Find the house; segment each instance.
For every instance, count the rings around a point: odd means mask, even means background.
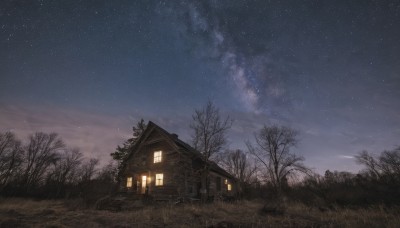
[[[196,198],[200,197],[200,192],[205,192],[201,185],[201,177],[203,172],[205,163],[200,152],[196,151],[195,149],[178,138],[177,134],[171,134],[154,123],[150,121],[146,128],[130,151],[125,161],[124,167],[121,174],[120,191],[135,194],[145,194],[157,199],[176,197],[191,197]],[[234,196],[236,188],[235,183],[235,178],[213,162],[209,162],[209,176],[208,180],[209,186],[209,192],[208,196],[214,197],[223,196]]]

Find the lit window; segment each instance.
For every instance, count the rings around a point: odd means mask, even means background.
[[[125,185],[129,188],[132,187],[132,177],[128,177],[127,180],[127,185]]]
[[[232,190],[232,188],[231,184],[228,184],[227,186],[227,190],[230,191]]]
[[[162,173],[160,174],[156,174],[156,178],[155,185],[158,186],[162,186],[163,184],[163,174]]]
[[[226,178],[224,183],[227,184],[228,184],[228,180]]]
[[[158,163],[162,161],[162,151],[155,151],[154,154],[154,163]]]

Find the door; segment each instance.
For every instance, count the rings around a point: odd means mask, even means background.
[[[141,188],[141,193],[144,194],[146,193],[147,181],[147,176],[143,175],[142,177]]]

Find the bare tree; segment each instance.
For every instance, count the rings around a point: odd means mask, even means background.
[[[192,136],[192,141],[195,149],[201,152],[204,161],[204,165],[202,177],[202,193],[204,201],[205,192],[209,193],[209,174],[210,160],[212,160],[214,156],[220,152],[222,148],[226,143],[226,132],[232,125],[233,121],[229,116],[224,119],[221,116],[218,108],[210,101],[208,101],[207,105],[201,109],[195,111],[192,117],[193,121],[190,127],[194,130],[194,134]]]
[[[59,158],[60,153],[64,148],[64,144],[57,134],[55,133],[48,134],[40,132],[37,132],[29,137],[29,142],[25,149],[26,153],[25,154],[24,163],[25,161],[24,167],[22,183],[25,188],[29,192],[30,188],[35,186],[39,184],[43,179],[44,175],[48,169],[50,165],[55,163]]]
[[[370,176],[376,179],[382,178],[383,176],[395,178],[400,178],[400,147],[393,150],[384,151],[377,157],[370,154],[366,151],[362,151],[359,155],[355,156],[357,162],[365,166]]]
[[[87,182],[91,180],[94,176],[97,171],[97,169],[96,168],[99,163],[99,159],[91,158],[91,159],[87,161],[83,164],[81,168],[81,172],[80,177],[81,175],[81,181],[83,182]]]
[[[193,121],[190,126],[194,131],[194,135],[192,135],[192,141],[195,149],[201,152],[205,160],[209,160],[214,155],[221,151],[222,147],[226,144],[226,139],[225,134],[228,129],[232,126],[232,120],[229,116],[224,119],[222,119],[220,115],[219,110],[211,101],[208,101],[207,105],[199,110],[195,110],[193,117],[192,115]]]
[[[93,181],[94,177],[97,172],[97,168],[99,161],[98,159],[91,158],[83,163],[80,170],[80,180],[79,182],[80,196],[86,199],[89,198],[93,197],[93,194],[97,194],[95,192],[101,191],[102,189],[96,189],[95,181]],[[105,186],[102,186],[103,189]]]
[[[254,176],[257,172],[258,168],[255,163],[252,164],[249,160],[246,154],[241,150],[228,150],[224,153],[222,161],[222,165],[229,173],[235,177],[236,177],[239,182],[239,195],[243,190],[243,188],[245,184],[251,184],[251,182],[255,179]]]
[[[252,176],[256,173],[257,169],[257,168],[256,164],[252,164],[249,160],[247,156],[243,151],[238,149],[239,150],[229,150],[225,151],[224,155],[224,159],[222,161],[222,165],[228,172],[234,176],[240,181],[244,183],[249,183],[251,180]]]
[[[23,152],[20,141],[16,138],[14,134],[10,132],[0,133],[0,191],[10,182],[8,181],[15,179],[17,173],[19,173],[21,167]]]
[[[56,184],[57,188],[56,193],[56,197],[58,197],[66,184],[77,184],[77,178],[78,170],[82,160],[83,154],[76,147],[75,149],[67,149],[60,155],[59,160],[55,163],[54,167],[53,172],[50,173],[50,179]]]
[[[383,151],[379,159],[380,161],[383,172],[383,173],[400,177],[400,147],[390,151]]]
[[[112,161],[110,161],[110,162],[99,170],[97,175],[96,177],[97,183],[101,185],[101,190],[106,194],[116,193],[115,192],[118,188],[117,181],[116,177],[117,177],[118,168],[116,163]]]
[[[251,143],[247,142],[247,145],[250,153],[256,157],[264,167],[266,171],[266,176],[268,176],[279,196],[281,193],[282,187],[290,176],[299,172],[308,173],[309,169],[304,166],[302,162],[305,158],[300,157],[295,154],[290,152],[290,148],[296,145],[298,141],[296,140],[297,132],[290,128],[282,126],[267,126],[265,125],[255,136],[256,145],[254,147]]]
[[[378,179],[381,177],[381,168],[379,162],[375,157],[371,155],[366,151],[365,150],[361,152],[356,156],[355,156],[357,163],[361,164],[366,166],[367,170],[371,177]]]
[[[116,178],[118,170],[117,164],[115,162],[111,161],[101,169],[98,174],[97,179],[113,184],[116,184]]]

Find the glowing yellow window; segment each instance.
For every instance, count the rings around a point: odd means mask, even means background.
[[[158,163],[162,161],[162,151],[155,151],[154,154],[154,163]]]
[[[163,184],[163,174],[162,173],[160,174],[156,174],[156,178],[155,185],[158,186],[162,186]]]
[[[127,185],[125,185],[129,188],[132,187],[132,177],[128,177],[127,180]]]
[[[227,186],[227,190],[230,191],[232,190],[232,188],[231,184],[228,184]]]
[[[225,184],[228,184],[228,180],[226,178],[225,180]]]

